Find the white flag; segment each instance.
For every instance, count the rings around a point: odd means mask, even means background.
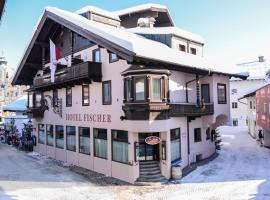
[[[57,65],[57,60],[58,60],[60,56],[59,51],[56,47],[54,43],[53,43],[51,39],[50,40],[50,70],[51,78],[51,82],[54,83],[55,79],[55,73]]]

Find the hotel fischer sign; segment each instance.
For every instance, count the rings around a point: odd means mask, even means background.
[[[160,143],[161,141],[161,139],[159,137],[155,136],[150,136],[146,138],[145,139],[145,143],[149,144],[150,145],[155,145]]]
[[[75,121],[92,122],[96,122],[111,123],[111,115],[109,114],[66,114],[66,120],[69,121]]]

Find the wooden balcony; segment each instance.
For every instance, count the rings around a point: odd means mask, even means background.
[[[28,106],[27,111],[27,115],[31,118],[42,118],[44,117],[44,113],[46,109],[44,108],[46,107],[35,107],[29,108]]]
[[[101,63],[99,63],[87,61],[88,62],[83,62],[75,65],[58,70],[55,74],[55,79],[54,83],[52,83],[50,77],[50,73],[44,74],[41,76],[35,77],[33,83],[33,88],[43,90],[50,89],[54,87],[58,87],[60,88],[70,84],[71,85],[87,83],[90,83],[91,81],[100,82],[102,81],[102,68]]]
[[[197,116],[210,115],[214,114],[214,107],[213,103],[205,103],[204,107],[202,108],[198,107],[196,103],[170,103],[170,109],[169,113],[170,117],[178,117],[193,116]]]

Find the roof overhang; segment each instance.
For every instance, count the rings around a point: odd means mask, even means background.
[[[3,15],[6,2],[6,0],[1,0],[0,3],[0,23],[2,18]]]

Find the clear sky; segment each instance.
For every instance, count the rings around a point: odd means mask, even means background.
[[[91,5],[112,11],[144,3],[159,3],[167,6],[176,25],[181,28],[203,36],[206,42],[204,50],[204,55],[215,63],[217,69],[222,69],[228,71],[234,71],[234,64],[244,61],[256,60],[258,55],[264,55],[270,59],[270,0],[171,0],[113,0],[23,0],[7,0],[6,10],[0,26],[0,56],[3,51],[9,63],[9,66],[16,69],[18,63],[22,56],[23,52],[31,37],[34,27],[46,6],[53,6],[71,11],[74,11],[86,5]]]

